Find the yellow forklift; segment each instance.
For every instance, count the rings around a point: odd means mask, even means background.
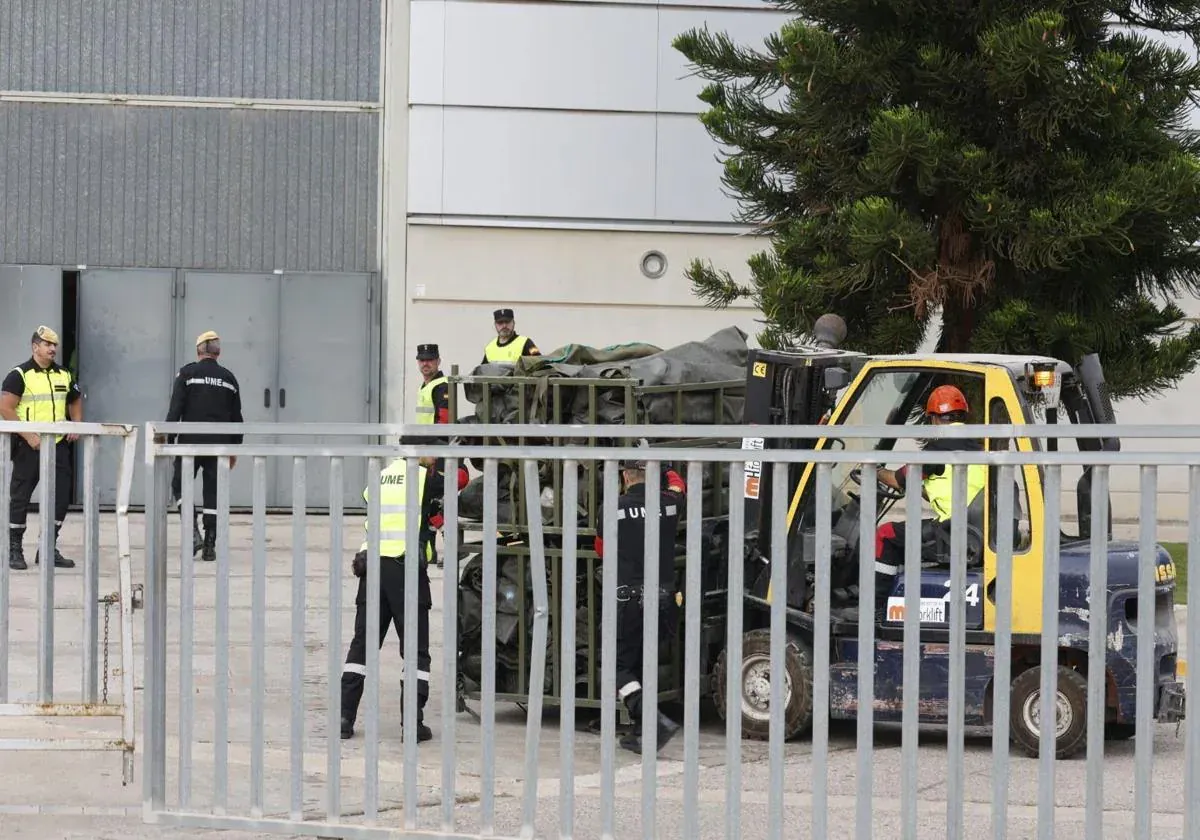
[[[753,351],[748,366],[744,423],[756,425],[828,425],[828,434],[816,440],[743,440],[744,450],[778,446],[801,449],[863,451],[897,450],[890,466],[904,465],[904,449],[918,448],[917,440],[838,438],[838,427],[923,424],[926,398],[939,385],[954,385],[969,399],[969,424],[1009,425],[1055,423],[1061,406],[1072,424],[1113,424],[1116,420],[1098,356],[1087,356],[1077,369],[1057,359],[1033,356],[939,354],[872,357],[837,349],[835,339],[789,351]],[[902,708],[904,576],[872,606],[857,603],[861,493],[877,493],[877,525],[891,518],[901,495],[885,486],[861,488],[858,464],[832,465],[832,600],[830,612],[830,716],[835,719],[854,719],[857,712],[858,622],[875,621],[875,720],[899,722]],[[1155,632],[1155,720],[1168,723],[1183,719],[1184,701],[1174,617],[1175,570],[1169,554],[1158,545],[1154,621],[1137,622],[1138,544],[1109,539],[1108,562],[1109,644],[1106,736],[1127,739],[1134,732],[1137,640],[1140,632]],[[739,697],[726,697],[726,653],[717,600],[706,602],[704,658],[710,662],[708,689],[721,716],[740,709],[745,737],[768,738],[770,681],[769,657],[771,465],[751,463],[743,491],[747,540],[745,618]],[[1041,466],[1015,467],[1012,612],[1011,729],[1013,741],[1029,755],[1038,755],[1042,616],[1045,484]],[[1086,745],[1090,536],[1093,528],[1106,528],[1111,539],[1111,522],[1091,523],[1091,468],[1085,468],[1075,487],[1079,532],[1060,536],[1059,595],[1056,754],[1061,758],[1078,754]],[[812,724],[813,604],[816,533],[816,465],[791,465],[789,504],[785,736],[803,734]],[[990,726],[996,618],[997,468],[991,466],[967,522],[965,720],[966,726]],[[946,724],[949,706],[949,618],[950,524],[922,537],[920,723]],[[984,439],[984,449],[1039,450],[1038,439]],[[1078,439],[1080,451],[1118,451],[1118,439]]]

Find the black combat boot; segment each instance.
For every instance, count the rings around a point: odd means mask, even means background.
[[[634,728],[622,736],[619,742],[620,746],[637,754],[641,754],[642,750],[641,728],[642,716],[642,692],[638,690],[626,698],[625,702]],[[659,752],[665,745],[680,729],[680,725],[658,709],[656,724],[656,748]]]
[[[424,723],[423,714],[419,712],[418,714],[417,727],[417,731],[416,729],[418,743],[427,741],[432,739],[433,735],[432,730]]]
[[[200,553],[203,547],[204,542],[204,538],[199,516],[197,514],[194,518],[193,528],[192,551],[193,557]],[[181,534],[182,532],[183,512],[181,508],[177,510],[179,515],[181,526]]]
[[[25,529],[17,530],[10,530],[10,554],[9,563],[10,569],[17,570],[26,570],[28,566],[24,557],[22,540]]]
[[[208,562],[212,562],[216,560],[215,546],[216,536],[215,532],[205,531],[203,538],[201,560]]]
[[[347,740],[353,737],[354,731],[354,720],[346,715],[342,715],[340,723],[341,724],[340,735],[342,740]]]
[[[74,568],[76,564],[73,560],[64,557],[57,547],[58,538],[62,525],[55,526],[54,545],[54,566],[60,568]],[[40,547],[36,556],[35,554],[35,565],[40,564]]]

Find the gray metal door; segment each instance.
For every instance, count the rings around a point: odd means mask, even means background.
[[[62,334],[62,268],[55,266],[0,266],[0,370],[6,371],[30,358],[30,339],[37,326],[45,324]],[[65,366],[68,360],[61,358],[61,347],[59,362]]]
[[[339,423],[368,422],[370,418],[372,325],[371,310],[371,276],[366,274],[285,274],[282,281],[280,299],[279,387],[277,396],[279,421],[286,423]],[[319,458],[308,461],[306,497],[308,507],[327,508],[329,500],[328,460]],[[361,508],[367,466],[361,457],[344,460],[344,507]],[[276,458],[277,472],[273,503],[280,506],[292,505],[292,462]],[[290,438],[288,442],[368,443],[368,438],[312,438]]]
[[[170,270],[99,269],[84,271],[80,277],[78,336],[80,381],[86,390],[85,417],[88,421],[137,424],[166,418],[175,369],[172,361],[175,272]],[[97,458],[98,486],[101,505],[115,504],[120,458],[120,440],[100,441]],[[138,458],[130,504],[141,506],[144,499],[143,469]]]
[[[278,419],[275,393],[278,376],[279,336],[279,276],[270,274],[249,274],[185,272],[180,283],[176,367],[195,359],[195,337],[210,328],[220,333],[222,346],[221,364],[233,372],[239,381],[244,422],[274,422]],[[252,463],[240,460],[231,477],[230,502],[233,507],[249,507],[252,503]],[[270,436],[247,436],[246,442],[275,442]]]

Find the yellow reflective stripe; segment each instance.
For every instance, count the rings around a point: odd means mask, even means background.
[[[381,514],[404,514],[407,510],[407,504],[381,504],[380,508]]]
[[[415,409],[418,414],[433,414],[435,411],[434,407],[432,405],[428,406],[419,406]]]
[[[22,396],[22,401],[49,401],[55,399],[55,394],[51,393],[37,393],[33,394],[26,394]]]

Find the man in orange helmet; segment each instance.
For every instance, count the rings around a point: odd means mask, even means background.
[[[876,596],[879,603],[884,603],[904,565],[905,553],[905,522],[887,522],[878,528],[876,538]],[[921,543],[934,539],[937,529],[945,527],[952,517],[952,469],[943,463],[922,465],[922,493],[934,511],[934,518],[922,520]],[[932,391],[926,403],[926,415],[932,425],[963,425],[967,419],[969,410],[968,402],[960,389],[952,385],[941,385]],[[982,441],[966,439],[934,439],[924,441],[924,451],[982,451]],[[967,467],[967,506],[983,490],[986,478],[986,466],[973,464]],[[907,466],[898,470],[880,469],[877,474],[881,483],[904,493],[907,487]]]

